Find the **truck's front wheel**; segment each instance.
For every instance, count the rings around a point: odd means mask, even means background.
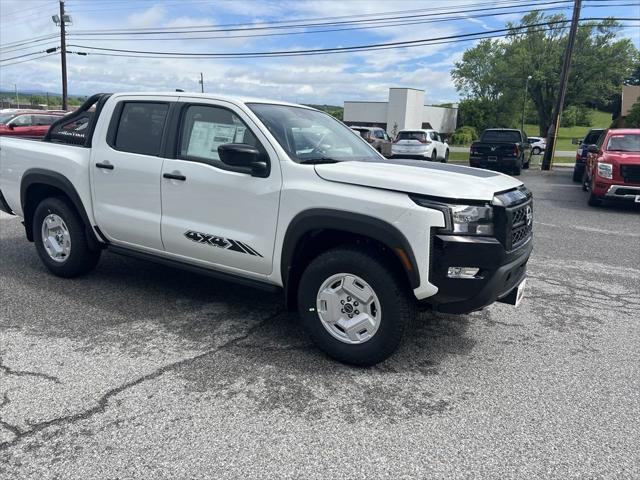
[[[33,236],[37,252],[44,265],[53,273],[58,276],[68,278],[75,277],[86,273],[94,268],[100,258],[100,251],[92,251],[89,247],[87,242],[84,224],[74,208],[62,199],[58,198],[47,198],[38,205],[35,211],[33,221]]]
[[[342,362],[362,366],[371,366],[388,358],[397,348],[400,343],[405,327],[414,313],[414,304],[403,281],[392,267],[368,252],[353,248],[336,248],[322,254],[312,261],[303,274],[298,288],[298,302],[301,319],[312,340],[328,355]]]

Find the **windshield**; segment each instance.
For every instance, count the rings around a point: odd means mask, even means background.
[[[609,138],[606,150],[609,151],[636,152],[640,152],[640,134],[626,134],[622,135],[614,135]]]
[[[8,122],[18,114],[15,113],[3,113],[5,114],[0,113],[0,124],[5,124]]]
[[[312,163],[316,161],[379,161],[381,158],[358,134],[329,115],[325,113],[300,107],[281,105],[252,103],[247,105],[257,116],[268,129],[292,160],[301,163]]]
[[[494,143],[516,143],[521,141],[521,136],[519,131],[511,130],[486,130],[482,135],[481,142]]]

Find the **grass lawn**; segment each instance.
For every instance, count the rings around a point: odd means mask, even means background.
[[[575,150],[576,146],[571,143],[572,138],[583,138],[590,128],[608,128],[612,122],[611,113],[592,110],[591,117],[591,127],[580,126],[568,127],[570,128],[561,127],[558,132],[558,137],[556,146],[556,150],[569,151]],[[537,125],[529,124],[525,124],[525,131],[528,135],[535,136],[539,136],[539,128]]]

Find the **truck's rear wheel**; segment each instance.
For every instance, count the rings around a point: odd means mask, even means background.
[[[431,161],[436,162],[437,160],[437,152],[435,148],[434,149],[431,156]]]
[[[94,268],[100,257],[100,250],[92,251],[89,247],[87,242],[84,224],[74,208],[61,198],[46,198],[38,205],[35,211],[33,221],[33,236],[37,252],[41,260],[48,269],[57,276],[68,278],[75,277],[86,273]]]
[[[337,248],[324,253],[312,261],[303,274],[298,288],[298,302],[301,319],[312,340],[328,355],[342,362],[362,366],[371,366],[388,358],[397,348],[400,343],[405,327],[414,313],[414,304],[402,280],[392,268],[369,253],[351,248]]]

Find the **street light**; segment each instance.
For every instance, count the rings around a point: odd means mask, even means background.
[[[526,107],[526,101],[528,89],[528,84],[532,77],[533,76],[529,75],[526,80],[525,85],[523,96],[523,107],[522,112],[521,127],[521,131],[524,132],[525,113]]]

